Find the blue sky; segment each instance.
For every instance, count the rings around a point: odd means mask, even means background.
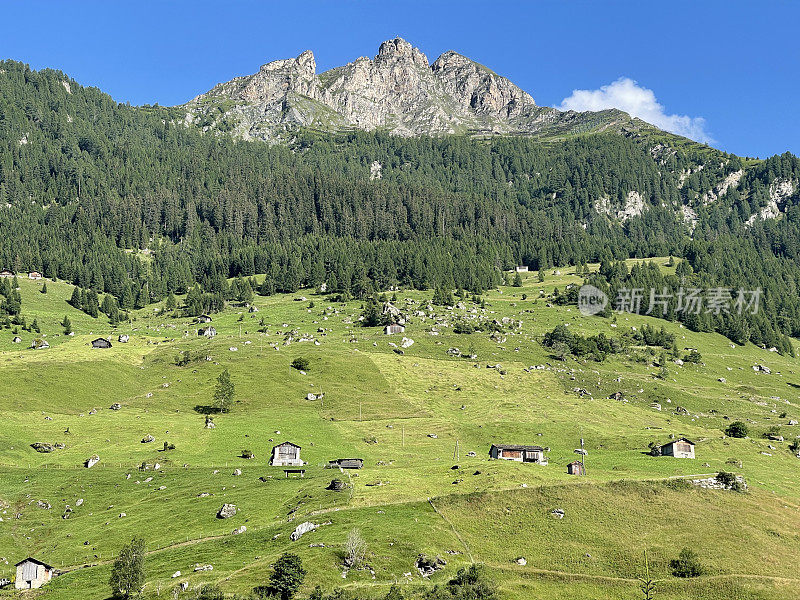
[[[800,93],[800,46],[797,42],[800,2],[762,0],[754,1],[580,1],[476,2],[310,1],[304,2],[208,1],[123,2],[8,0],[3,4],[0,56],[30,63],[33,68],[56,67],[86,85],[96,85],[121,102],[179,104],[234,76],[255,72],[261,64],[313,49],[319,71],[351,61],[360,55],[374,56],[381,41],[400,35],[417,46],[432,60],[451,48],[495,70],[529,92],[540,105],[587,108],[618,104],[638,109],[661,124],[712,142],[716,147],[742,155],[762,157],[789,150],[800,154],[800,118],[796,115]]]

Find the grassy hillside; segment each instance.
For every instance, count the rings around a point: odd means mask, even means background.
[[[337,303],[311,290],[254,299],[258,313],[234,305],[214,317],[215,339],[199,338],[193,319],[162,314],[160,304],[135,312],[135,320],[112,331],[106,319],[93,319],[66,304],[73,287],[47,280],[48,294],[41,294],[41,283],[19,278],[27,322],[36,318],[52,348],[28,350],[35,333],[19,332],[23,343],[13,344],[11,330],[0,330],[0,417],[4,423],[0,454],[0,557],[8,561],[0,576],[11,576],[13,563],[31,554],[65,572],[41,591],[43,599],[107,598],[109,561],[135,534],[145,537],[149,551],[147,596],[168,598],[176,583],[218,582],[227,593],[245,592],[266,581],[274,558],[288,549],[301,555],[309,571],[307,588],[346,586],[380,597],[395,580],[412,593],[428,586],[413,566],[418,553],[443,556],[448,564],[430,580],[442,583],[471,560],[488,564],[504,598],[635,598],[645,550],[661,583],[658,598],[787,598],[800,587],[794,568],[800,555],[800,463],[787,446],[800,432],[788,422],[800,419],[800,361],[752,346],[735,346],[720,335],[690,332],[676,324],[641,316],[582,317],[575,307],[550,305],[549,294],[581,279],[568,269],[539,283],[532,272],[520,287],[501,287],[485,294],[485,312],[468,298],[463,308],[427,307],[433,292],[398,291],[396,305],[409,313],[422,310],[398,336],[358,325],[362,302]],[[678,349],[698,348],[702,364],[668,364],[666,377],[654,364],[659,350],[633,347],[602,362],[555,358],[540,344],[542,335],[562,322],[584,335],[602,332],[613,338],[648,322],[675,334]],[[548,466],[488,460],[492,442],[549,446]],[[487,333],[457,334],[451,329],[458,313],[523,321],[494,342]],[[227,367],[237,388],[232,412],[213,416],[216,429],[203,428],[216,378]],[[272,446],[287,439],[301,445],[306,477],[286,479],[281,468],[267,465]],[[368,542],[370,570],[342,572],[342,542],[356,526]],[[731,470],[746,477],[749,493],[700,489],[683,478]],[[708,572],[694,581],[671,577],[668,564],[685,545],[695,548]],[[696,441],[696,460],[648,456],[649,442],[665,443],[671,434]],[[581,437],[585,439],[587,475],[578,479],[565,473]],[[346,473],[324,468],[328,459],[364,457],[364,469]],[[735,419],[749,423],[750,438],[727,439],[722,430]],[[295,543],[288,535],[306,520],[322,525]],[[236,503],[239,513],[226,521],[214,516],[223,503]],[[63,443],[65,447],[43,455],[29,447],[33,442]],[[89,342],[100,335],[111,336],[113,349],[92,349]],[[350,484],[344,493],[325,489],[335,476]],[[305,375],[289,366],[299,356],[311,362]],[[775,425],[785,441],[769,441],[761,435]],[[63,336],[60,321],[68,315],[76,335]],[[473,360],[447,355],[455,347],[478,356]],[[395,351],[404,336],[415,341],[402,355]],[[101,463],[88,470],[81,463],[96,452]],[[188,350],[191,362],[177,367],[175,357]],[[192,572],[196,563],[213,565],[213,571]],[[116,343],[119,333],[130,333],[130,343]],[[550,515],[556,507],[565,510],[563,520]],[[307,400],[307,394],[322,392],[324,400]],[[752,370],[758,364],[768,366],[771,374]],[[143,461],[160,469],[138,470]],[[246,533],[230,534],[244,524]]]

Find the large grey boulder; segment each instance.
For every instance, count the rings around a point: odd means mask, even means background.
[[[217,518],[224,519],[230,518],[236,515],[238,511],[236,505],[232,504],[225,503],[217,512]]]

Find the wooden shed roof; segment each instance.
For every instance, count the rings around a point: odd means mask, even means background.
[[[29,557],[15,564],[15,566],[19,566],[23,564],[28,562],[32,562],[45,567],[45,568],[50,570],[54,570],[54,567],[44,562],[39,560],[32,557]]]
[[[525,445],[503,444],[492,444],[492,446],[502,450],[532,451],[540,452],[544,452],[544,448],[539,446],[531,445]]]

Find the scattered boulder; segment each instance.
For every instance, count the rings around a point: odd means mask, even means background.
[[[54,445],[47,443],[40,442],[36,442],[29,445],[33,448],[33,449],[40,453],[48,453],[52,452],[56,449]]]
[[[241,476],[242,474],[242,473],[241,469],[238,469],[238,468],[234,470],[232,474],[234,476]]]
[[[292,533],[290,537],[292,541],[296,541],[300,539],[304,534],[314,530],[318,528],[318,525],[310,522],[304,522],[298,526]]]
[[[559,519],[563,519],[565,515],[565,511],[562,509],[558,508],[551,510],[550,515],[554,518]]]
[[[112,410],[120,410],[121,408],[121,404],[119,403],[114,403],[109,407],[111,411]]]
[[[205,418],[205,423],[204,428],[209,429],[214,429],[216,426],[211,416],[207,415]]]
[[[141,443],[150,443],[154,441],[155,441],[155,439],[152,435],[148,434],[148,435],[144,437],[141,441]]]
[[[220,519],[225,519],[230,518],[236,515],[238,511],[236,505],[232,504],[225,503],[218,511],[216,516]]]
[[[237,528],[232,531],[232,535],[238,535],[246,532],[247,530],[246,526],[245,525],[241,525],[241,526]]]
[[[94,455],[87,459],[84,463],[85,468],[90,468],[97,464],[99,462],[100,458],[98,455]]]
[[[339,479],[333,479],[328,486],[327,489],[333,491],[342,491],[347,488],[345,482]]]
[[[520,557],[516,559],[516,563],[519,565],[524,566],[527,564],[527,560],[523,557]]]
[[[196,564],[194,568],[195,573],[196,572],[209,571],[213,571],[213,566],[209,564]]]
[[[420,554],[415,562],[415,566],[422,577],[426,578],[442,568],[447,564],[445,560],[438,556],[431,558],[424,554]]]

